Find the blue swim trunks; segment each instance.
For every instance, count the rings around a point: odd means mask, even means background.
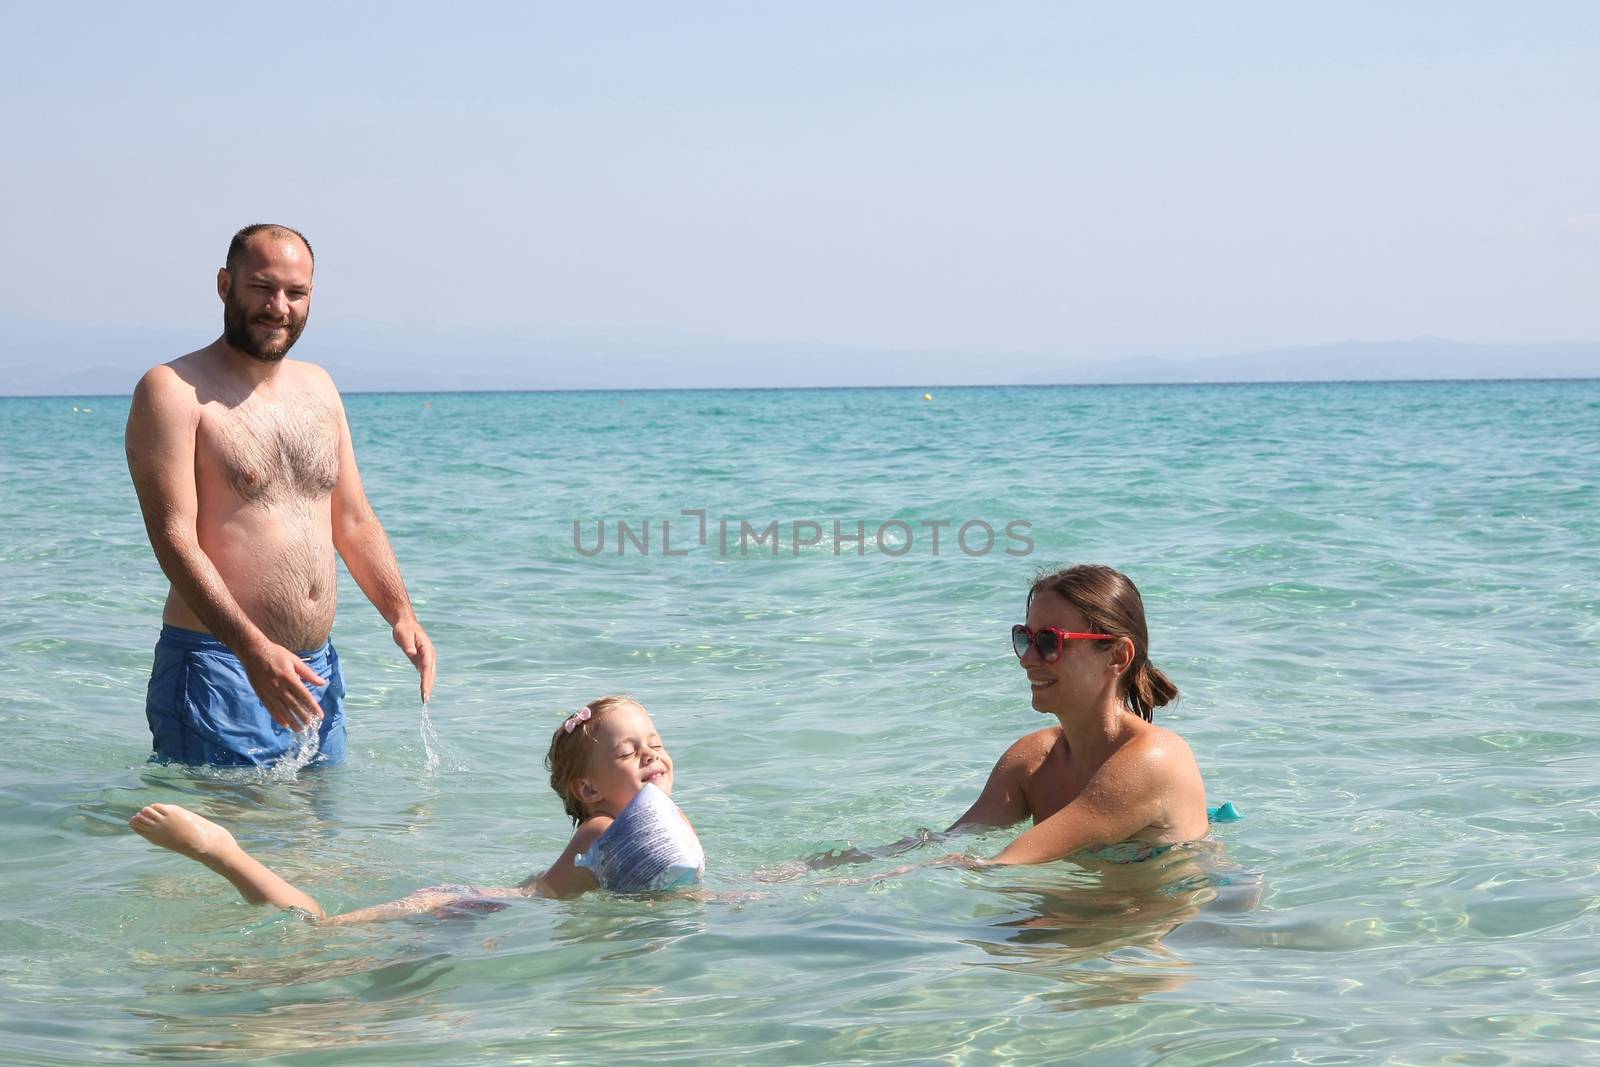
[[[147,713],[155,760],[222,766],[265,766],[301,750],[301,740],[275,722],[250,685],[242,663],[228,647],[212,635],[165,625],[158,640],[147,696]],[[328,684],[310,689],[323,711],[316,764],[337,764],[345,759],[346,726],[342,708],[345,689],[337,653],[330,640],[320,649],[298,654]]]

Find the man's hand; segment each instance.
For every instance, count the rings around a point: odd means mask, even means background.
[[[436,662],[434,646],[416,618],[408,618],[396,623],[393,628],[393,637],[397,645],[418,669],[420,676],[420,696],[425,705],[430,699],[436,673]]]
[[[319,723],[323,716],[321,706],[307,687],[307,683],[321,687],[328,684],[293,652],[281,646],[267,642],[261,650],[247,657],[241,656],[249,682],[275,721],[290,731],[298,733]]]

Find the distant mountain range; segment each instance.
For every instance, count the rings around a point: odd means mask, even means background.
[[[1333,344],[1285,348],[1204,359],[1182,360],[1151,358],[1121,359],[1078,368],[1072,380],[1086,383],[1363,381],[1555,378],[1600,378],[1600,343],[1469,343],[1426,337],[1395,341],[1347,341]]]
[[[326,365],[344,391],[408,391],[853,386],[894,386],[1339,381],[1600,377],[1600,342],[1505,344],[1466,343],[1428,337],[1399,341],[1356,341],[1200,358],[957,351],[920,351],[755,342],[663,334],[618,336],[554,332],[497,332],[439,328],[409,329],[351,319],[313,320],[294,355]],[[210,341],[209,331],[114,331],[21,319],[0,319],[0,395],[126,395],[146,368]]]

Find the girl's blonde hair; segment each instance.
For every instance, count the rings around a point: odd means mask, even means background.
[[[577,783],[590,771],[595,748],[595,727],[606,714],[620,707],[630,706],[645,710],[637,701],[627,695],[606,695],[588,703],[585,707],[567,718],[554,732],[545,761],[551,787],[563,801],[565,811],[576,826],[590,815],[577,795]]]

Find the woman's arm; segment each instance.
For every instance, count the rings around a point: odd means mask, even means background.
[[[1096,772],[1079,796],[1058,811],[1021,834],[994,858],[993,863],[1007,865],[1043,863],[1069,856],[1083,848],[1123,842],[1161,820],[1166,798],[1171,794],[1172,772],[1163,749],[1157,744],[1136,741],[1121,748]]]
[[[822,870],[837,866],[867,863],[886,857],[900,855],[943,840],[949,833],[936,833],[923,828],[915,834],[888,844],[866,848],[849,847],[841,849],[834,849],[806,856],[800,862],[806,870]],[[783,865],[783,873],[796,873],[787,865]],[[775,877],[766,880],[780,880]]]
[[[953,833],[1014,825],[1032,815],[1024,785],[1044,760],[1057,740],[1059,729],[1047,728],[1025,736],[1012,744],[995,764],[980,795],[964,814],[942,834],[925,831],[883,846],[834,850],[804,857],[804,869],[820,870],[843,865],[866,863],[907,852],[938,842]],[[912,866],[890,874],[912,870]]]
[[[1019,865],[1043,863],[1067,857],[1085,848],[1125,841],[1149,824],[1148,816],[1142,812],[1125,809],[1111,809],[1096,803],[1086,792],[1052,816],[1021,834],[989,862],[999,865]]]
[[[1012,744],[996,763],[979,797],[963,815],[947,829],[946,833],[965,828],[1010,826],[1028,817],[1031,813],[1024,790],[1025,783],[1047,756],[1059,733],[1055,727],[1028,734]]]

